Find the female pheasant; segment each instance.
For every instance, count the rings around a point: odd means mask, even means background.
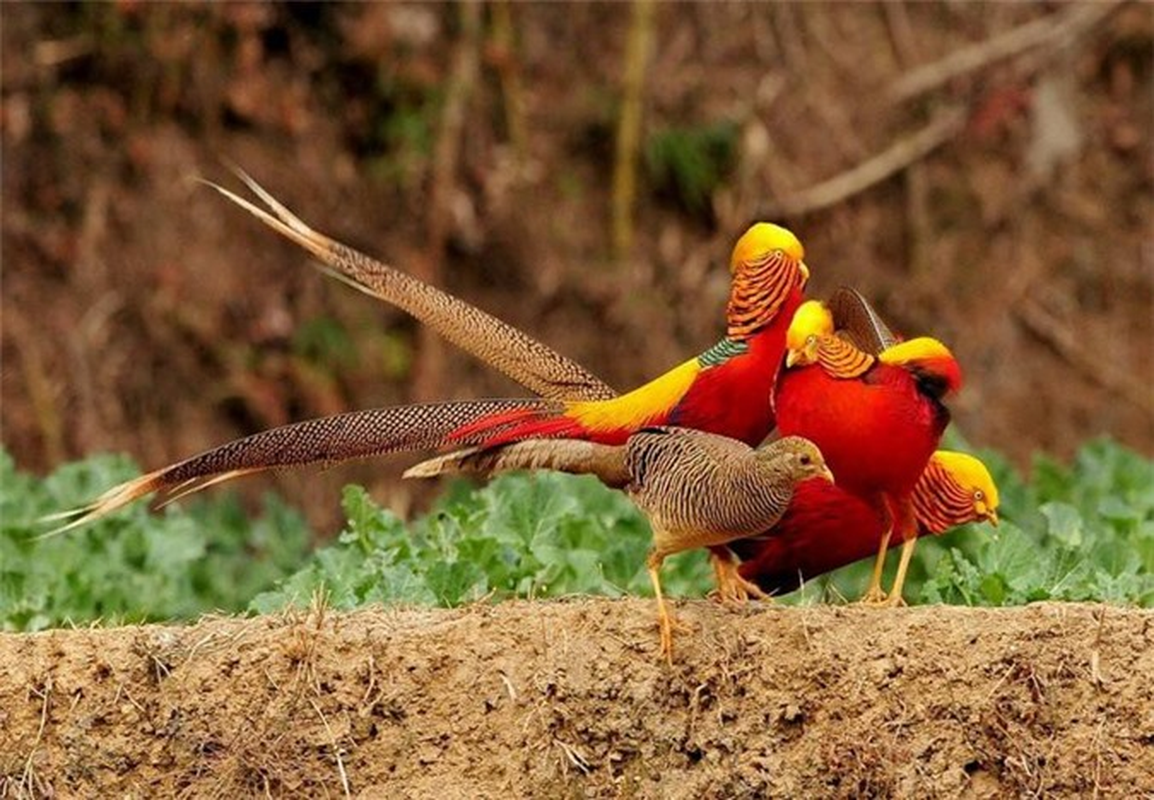
[[[673,620],[663,600],[659,572],[665,557],[695,547],[721,547],[739,538],[772,530],[790,505],[796,486],[813,477],[820,483],[833,479],[818,447],[801,437],[786,437],[756,449],[736,440],[686,428],[644,428],[619,445],[567,439],[533,439],[495,448],[477,448],[431,459],[406,470],[405,477],[426,477],[464,471],[488,474],[517,469],[554,469],[572,473],[593,474],[608,485],[624,489],[650,520],[654,543],[646,563],[658,605],[662,653],[671,661]]]

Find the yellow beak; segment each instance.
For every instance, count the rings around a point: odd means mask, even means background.
[[[836,483],[834,476],[831,470],[827,466],[823,466],[821,477],[822,477],[832,484]]]
[[[806,264],[803,261],[799,263],[799,271],[801,275],[801,284],[803,287],[807,284],[810,277],[810,271]]]
[[[999,518],[996,510],[991,509],[987,509],[986,514],[986,519],[994,528],[998,527],[999,523]]]
[[[802,357],[803,353],[797,350],[788,350],[786,356],[785,364],[788,369],[795,366]]]

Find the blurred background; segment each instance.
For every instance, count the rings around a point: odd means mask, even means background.
[[[419,400],[526,393],[429,335],[406,316],[318,273],[300,251],[193,179],[199,175],[235,186],[224,163],[238,163],[314,227],[480,305],[581,362],[618,388],[631,388],[712,344],[722,334],[730,248],[751,220],[772,219],[793,228],[807,247],[813,297],[847,283],[864,291],[898,331],[939,337],[954,349],[967,373],[967,387],[953,405],[958,430],[970,444],[1001,450],[1023,469],[1038,450],[1066,458],[1086,439],[1107,434],[1148,456],[1154,453],[1154,90],[1154,8],[1141,4],[982,4],[963,2],[852,4],[170,4],[2,5],[2,356],[0,417],[4,446],[22,467],[42,472],[93,451],[125,451],[150,469],[259,429],[323,414]],[[405,458],[240,483],[250,494],[277,485],[327,533],[338,529],[340,486],[355,480],[402,513],[424,499],[398,480]]]

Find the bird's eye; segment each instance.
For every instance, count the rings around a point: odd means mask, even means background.
[[[974,495],[974,499],[977,501],[984,501],[985,497],[983,491],[979,489],[980,490],[975,490]]]
[[[811,465],[812,461],[811,457],[807,454],[803,454],[800,458],[800,463],[806,466]]]
[[[807,337],[806,341],[807,345],[812,345],[816,343],[816,335],[812,334]]]
[[[771,255],[776,258],[781,258],[784,256],[784,252],[780,248],[776,248],[772,251]]]

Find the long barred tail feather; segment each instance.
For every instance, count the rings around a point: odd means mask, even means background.
[[[212,181],[203,182],[256,217],[272,229],[309,251],[325,265],[324,271],[363,292],[402,309],[460,348],[507,375],[535,393],[550,399],[579,400],[608,399],[617,395],[614,390],[579,364],[501,320],[458,298],[313,230],[242,170],[234,167],[236,175],[270,210],[263,209]]]
[[[162,504],[240,476],[271,470],[316,465],[329,465],[396,452],[433,449],[445,445],[459,427],[480,417],[521,409],[544,410],[556,406],[556,402],[539,399],[500,399],[411,405],[356,411],[289,424],[231,441],[187,459],[114,487],[86,506],[44,518],[44,521],[69,520],[46,535],[61,533],[107,515],[149,494],[160,494]],[[482,436],[470,437],[453,436],[452,441],[459,445],[480,444]]]

